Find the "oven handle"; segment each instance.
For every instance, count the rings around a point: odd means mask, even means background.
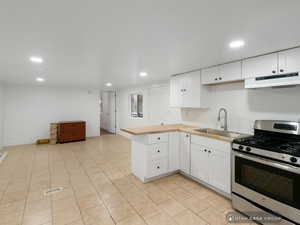
[[[267,165],[280,169],[291,172],[295,173],[300,174],[300,169],[299,167],[291,166],[293,165],[284,164],[268,159],[250,155],[243,154],[235,152],[234,151],[234,156],[236,156],[250,160],[263,164]]]

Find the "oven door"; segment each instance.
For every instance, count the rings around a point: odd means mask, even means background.
[[[272,211],[282,216],[297,222],[300,222],[300,168],[288,164],[282,163],[248,154],[245,154],[234,151],[233,153],[232,174],[232,192],[237,194]]]

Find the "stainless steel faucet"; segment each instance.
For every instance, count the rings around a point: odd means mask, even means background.
[[[224,108],[220,108],[218,114],[218,119],[219,123],[221,120],[221,116],[220,116],[222,111],[224,111],[225,115],[224,119],[224,123],[221,125],[221,129],[222,127],[226,132],[228,129],[228,123],[227,114],[227,110]]]

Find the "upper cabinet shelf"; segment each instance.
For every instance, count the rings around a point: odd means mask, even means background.
[[[202,70],[202,84],[214,84],[242,80],[242,67],[241,60],[237,62],[229,63],[224,65],[216,66],[205,69]]]
[[[201,80],[200,71],[195,71],[197,72],[192,72],[181,75],[173,76],[170,81],[170,105],[171,107],[194,108],[206,108],[205,99],[206,89],[201,84]]]

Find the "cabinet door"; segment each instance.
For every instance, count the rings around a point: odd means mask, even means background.
[[[180,156],[180,133],[178,132],[173,132],[169,133],[169,172],[173,172],[174,171],[179,170],[180,166],[180,160],[179,162]]]
[[[197,108],[200,107],[200,90],[201,80],[200,71],[195,71],[197,72],[192,72],[184,75],[182,76],[183,80],[183,107]]]
[[[213,186],[227,193],[231,193],[230,180],[231,182],[230,173],[230,169],[231,171],[230,164],[230,153],[218,149],[214,149],[210,151],[209,156],[209,166],[210,170],[209,179],[209,183]]]
[[[249,78],[265,76],[274,75],[278,74],[278,56],[277,52],[272,54],[266,55],[248,59],[244,60],[242,64],[243,78]]]
[[[175,76],[171,78],[170,83],[170,106],[173,107],[181,107],[182,105],[183,86],[183,78],[180,76]]]
[[[217,65],[216,67],[206,68],[208,69],[203,69],[201,73],[201,83],[204,84],[209,84],[218,83],[219,79],[220,71],[220,69]]]
[[[191,144],[191,175],[196,178],[203,181],[208,183],[209,181],[209,169],[210,167],[208,163],[208,151],[206,147],[194,144]]]
[[[181,133],[180,146],[180,170],[187,174],[190,174],[190,134],[185,133]]]
[[[293,49],[277,53],[279,54],[279,73],[281,74],[288,73],[299,72],[300,70],[300,48],[295,48],[297,49]]]
[[[218,81],[221,82],[225,82],[241,80],[242,78],[242,71],[241,62],[239,61],[240,62],[236,62],[225,64],[220,66],[220,74],[218,78]]]

